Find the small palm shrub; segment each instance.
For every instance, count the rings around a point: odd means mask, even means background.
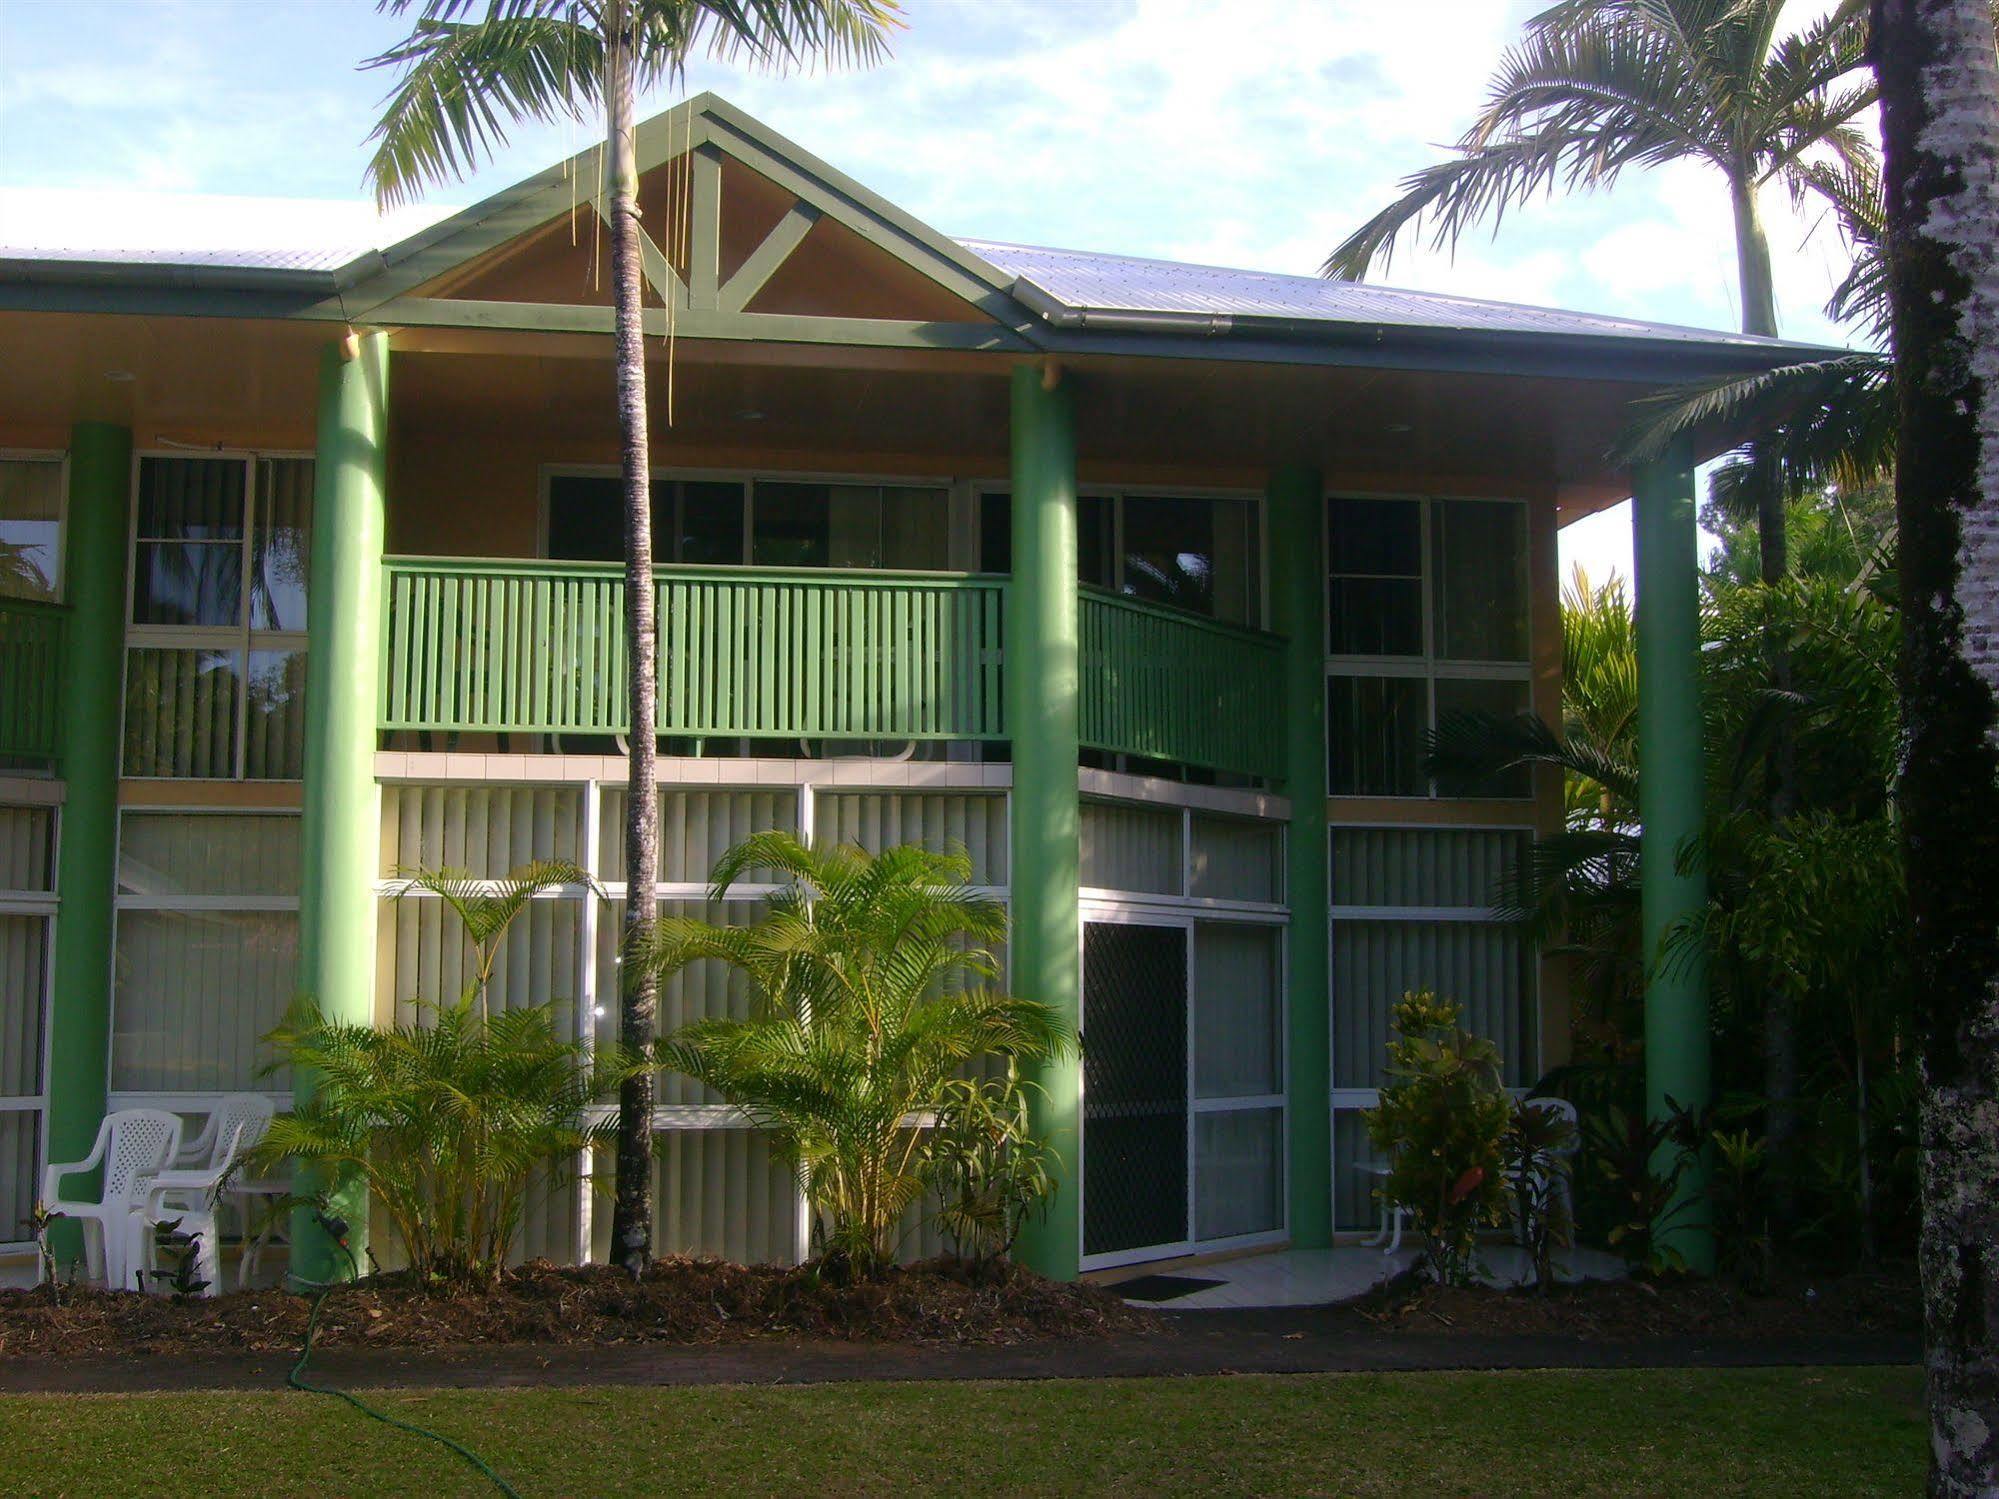
[[[1046,1216],[1057,1189],[1053,1150],[1031,1130],[1028,1094],[1036,1085],[1020,1079],[1017,1064],[1010,1057],[1004,1075],[990,1078],[959,1078],[947,1082],[924,1153],[931,1190],[937,1196],[937,1223],[980,1277],[1004,1266],[1025,1223],[1034,1215]]]
[[[305,1163],[335,1189],[359,1181],[386,1216],[413,1270],[430,1280],[491,1282],[501,1272],[533,1180],[561,1181],[593,1139],[584,1111],[615,1086],[632,1064],[613,1048],[597,1052],[561,1033],[552,1003],[489,1011],[485,998],[495,956],[508,928],[538,891],[588,879],[575,866],[537,863],[499,882],[474,882],[451,871],[413,876],[409,887],[451,892],[445,904],[459,915],[474,952],[471,983],[455,1001],[418,1001],[414,1021],[383,1028],[329,1019],[311,1001],[300,1001],[269,1039],[280,1065],[316,1079],[311,1100],[276,1118],[252,1159],[258,1169]]]
[[[706,1084],[746,1115],[793,1163],[815,1212],[822,1261],[839,1273],[874,1274],[893,1260],[901,1219],[932,1179],[933,1157],[925,1148],[926,1127],[939,1118],[970,1119],[970,1098],[957,1083],[968,1063],[983,1056],[1041,1059],[1073,1043],[1053,1008],[996,989],[1000,966],[994,952],[1007,930],[1004,907],[969,890],[969,859],[904,845],[874,856],[854,847],[813,848],[784,831],[755,835],[727,853],[712,872],[716,900],[752,868],[782,884],[756,924],[727,928],[689,919],[664,920],[628,959],[663,977],[694,961],[720,959],[749,978],[754,1008],[746,1019],[708,1019],[686,1027],[658,1047],[658,1058]]]
[[[1393,1010],[1394,1036],[1387,1046],[1387,1076],[1376,1107],[1366,1113],[1369,1138],[1392,1164],[1381,1195],[1408,1211],[1422,1240],[1424,1270],[1441,1284],[1462,1285],[1473,1280],[1478,1231],[1504,1222],[1507,1204],[1503,1150],[1512,1115],[1512,1101],[1503,1084],[1497,1046],[1461,1027],[1457,1005],[1427,992],[1406,993]]]

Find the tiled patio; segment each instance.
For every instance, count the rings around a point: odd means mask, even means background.
[[[1358,1245],[1328,1249],[1285,1251],[1167,1272],[1192,1279],[1219,1280],[1222,1284],[1164,1301],[1139,1303],[1171,1310],[1190,1310],[1320,1305],[1355,1298],[1415,1263],[1416,1251],[1406,1247],[1391,1256],[1374,1247]],[[1600,1250],[1579,1247],[1557,1255],[1558,1274],[1565,1280],[1615,1279],[1625,1273],[1622,1259]],[[1531,1273],[1523,1251],[1510,1244],[1494,1244],[1480,1251],[1490,1284],[1516,1285],[1528,1282]]]

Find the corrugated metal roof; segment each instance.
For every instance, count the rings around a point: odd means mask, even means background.
[[[62,263],[140,265],[270,270],[333,271],[370,252],[365,248],[337,250],[307,249],[254,250],[250,249],[124,249],[0,246],[0,259]]]
[[[1143,314],[1512,333],[1653,339],[1671,342],[1782,348],[1784,341],[1703,329],[1318,278],[967,238],[964,247],[1043,295],[1025,298],[1032,304],[1046,300],[1079,313]]]

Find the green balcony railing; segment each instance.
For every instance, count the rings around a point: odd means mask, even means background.
[[[1087,587],[1080,597],[1080,738],[1087,747],[1273,779],[1284,776],[1282,639]]]
[[[59,711],[68,610],[60,605],[0,596],[0,758],[54,762],[59,750]]]
[[[770,738],[1004,739],[1001,664],[1005,580],[977,575],[675,567],[655,572],[659,661],[658,726],[662,735]],[[622,571],[615,564],[404,558],[386,562],[382,724],[388,730],[617,734],[628,729]]]
[[[787,569],[674,567],[656,570],[660,733],[666,736],[781,739],[1005,740],[1002,677],[1006,581],[994,576]],[[381,722],[386,730],[612,735],[628,729],[622,571],[614,564],[401,557],[387,560]],[[1281,641],[1276,637],[1084,587],[1081,594],[1081,739],[1091,748],[1272,779],[1283,775]]]

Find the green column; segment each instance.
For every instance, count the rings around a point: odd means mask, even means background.
[[[1645,1000],[1646,1101],[1649,1118],[1664,1119],[1673,1104],[1696,1110],[1709,1101],[1709,1021],[1705,970],[1697,961],[1660,962],[1661,941],[1674,923],[1706,903],[1705,878],[1677,868],[1680,851],[1702,828],[1704,797],[1702,726],[1698,673],[1700,642],[1695,486],[1691,460],[1681,449],[1637,472],[1634,485],[1634,537],[1638,629],[1642,932],[1647,965]],[[1704,1164],[1696,1159],[1682,1175],[1674,1201],[1660,1221],[1661,1241],[1677,1250],[1697,1273],[1711,1273],[1715,1262]],[[1663,1147],[1655,1166],[1670,1171],[1673,1154]]]
[[[1315,468],[1295,464],[1273,471],[1266,486],[1273,623],[1285,636],[1285,701],[1286,791],[1291,803],[1286,884],[1291,923],[1287,941],[1287,1073],[1290,1241],[1297,1248],[1326,1247],[1332,1239],[1328,849],[1326,784],[1324,501],[1322,478]]]
[[[108,1065],[112,922],[116,851],[121,702],[132,440],[128,428],[83,422],[71,432],[64,574],[68,618],[60,732],[65,798],[61,813],[57,887],[60,900],[54,943],[48,1058],[47,1160],[76,1160],[88,1153],[105,1111]],[[55,1248],[60,1260],[81,1252],[75,1225],[61,1225]]]
[[[1006,622],[1005,705],[1012,750],[1010,974],[1014,992],[1052,1005],[1074,1025],[1080,1017],[1078,721],[1079,655],[1075,449],[1069,391],[1035,366],[1019,366],[1012,375],[1012,570]],[[1050,1277],[1074,1279],[1081,1252],[1081,1063],[1073,1055],[1038,1069],[1035,1128],[1050,1140],[1060,1160],[1060,1188],[1046,1222],[1030,1224],[1018,1247],[1022,1262]]]
[[[337,344],[322,352],[309,590],[299,989],[334,1020],[365,1024],[373,1021],[377,910],[374,889],[378,863],[378,795],[373,766],[377,735],[386,462],[388,352],[386,334],[361,337],[356,350]],[[348,1263],[303,1208],[294,1215],[292,1275],[301,1283],[345,1277]],[[364,1264],[367,1204],[364,1193],[352,1188],[333,1197],[330,1209],[350,1225],[349,1245]],[[313,1078],[294,1078],[295,1098],[309,1099]],[[308,1193],[324,1185],[302,1172],[296,1189]]]

